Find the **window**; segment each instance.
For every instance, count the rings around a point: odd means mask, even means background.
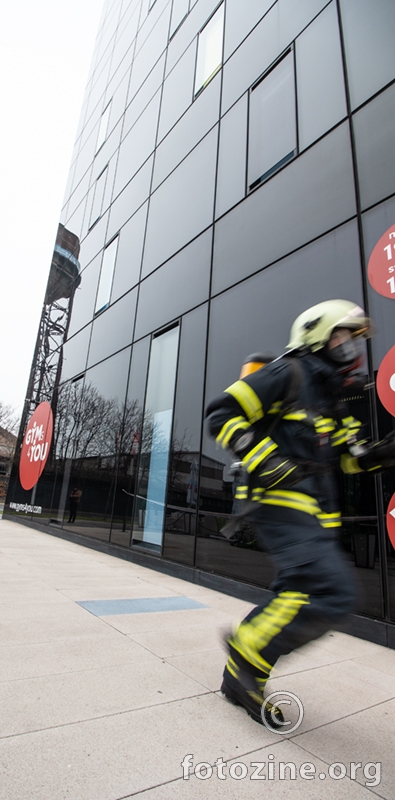
[[[144,416],[140,458],[138,488],[136,492],[135,517],[133,529],[133,542],[158,551],[162,543],[167,487],[175,386],[178,349],[179,327],[177,326],[153,338],[151,348]]]
[[[220,68],[222,63],[223,41],[224,13],[224,7],[222,3],[199,34],[198,43],[196,72],[195,83],[195,97],[206,86]]]
[[[107,105],[101,116],[100,124],[99,128],[98,137],[96,148],[96,153],[97,153],[106,140],[107,136],[109,120],[111,108],[111,100]]]
[[[114,270],[118,245],[118,236],[105,248],[103,258],[100,276],[97,296],[95,310],[95,315],[107,308],[110,302],[110,301]]]
[[[189,0],[173,0],[173,4],[171,21],[170,32],[170,39],[181,24],[188,12],[189,8]]]
[[[91,211],[89,225],[89,230],[97,222],[101,215],[106,182],[107,172],[107,165],[97,179],[94,187]]]
[[[249,118],[248,162],[248,189],[253,189],[288,161],[296,154],[297,146],[295,103],[295,88],[293,51],[289,51],[252,89],[250,93]]]
[[[148,11],[150,11],[156,1],[157,0],[149,0],[149,4]]]

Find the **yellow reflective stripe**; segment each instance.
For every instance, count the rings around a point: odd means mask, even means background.
[[[354,436],[358,433],[361,426],[361,422],[357,420],[353,417],[348,417],[343,419],[342,418],[343,427],[341,428],[332,435],[332,446],[337,446],[346,443],[350,438]]]
[[[341,512],[329,513],[321,512],[317,515],[322,527],[326,528],[337,527],[341,527],[342,524],[341,519]]]
[[[247,499],[248,495],[248,487],[246,486],[239,486],[236,488],[235,495],[235,499]]]
[[[358,459],[347,452],[346,454],[341,455],[340,462],[340,466],[343,473],[348,474],[358,474],[364,471],[359,466]]]
[[[230,655],[226,664],[226,667],[231,674],[231,675],[237,679],[239,674],[239,669],[237,665]]]
[[[271,601],[263,610],[249,621],[241,623],[234,637],[229,640],[230,645],[247,661],[264,672],[270,671],[271,667],[263,658],[260,651],[264,650],[276,635],[281,633],[283,629],[293,621],[303,606],[310,603],[309,595],[296,592],[282,592]]]
[[[281,409],[282,405],[282,401],[277,401],[272,404],[267,413],[270,414],[278,414]]]
[[[250,428],[250,424],[244,417],[240,416],[239,417],[235,417],[227,421],[222,427],[220,432],[216,438],[216,442],[224,448],[226,448],[230,440],[234,433],[238,430],[245,430]]]
[[[305,411],[293,411],[284,415],[283,419],[291,421],[301,421],[306,419],[308,415]]]
[[[328,433],[334,431],[336,428],[336,422],[331,418],[324,418],[321,416],[314,418],[314,423],[316,432],[321,434],[324,433]]]
[[[251,450],[246,454],[242,461],[243,467],[249,472],[254,471],[259,464],[263,461],[278,447],[270,437],[266,437]]]
[[[253,389],[243,380],[239,380],[226,389],[225,392],[233,396],[245,413],[248,419],[252,424],[263,418],[264,414],[261,402]]]
[[[263,493],[262,498],[258,501],[264,504],[279,506],[289,508],[307,513],[316,517],[320,511],[320,508],[315,498],[309,496],[302,493],[284,490],[269,490]]]

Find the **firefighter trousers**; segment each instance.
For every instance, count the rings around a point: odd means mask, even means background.
[[[271,587],[275,595],[268,602],[253,609],[242,622],[236,632],[229,639],[230,655],[227,666],[232,675],[238,675],[241,668],[257,677],[259,684],[263,686],[278,658],[319,637],[339,623],[355,606],[356,594],[353,577],[341,548],[338,543],[339,527],[324,528],[316,516],[293,509],[261,505],[248,519],[254,527],[260,547],[271,555],[277,569],[277,576]]]

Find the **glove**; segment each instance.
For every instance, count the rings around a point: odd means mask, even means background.
[[[377,443],[370,445],[366,453],[358,458],[358,464],[362,469],[367,471],[382,467],[387,468],[395,466],[395,431],[388,433],[384,439]]]
[[[255,471],[253,481],[260,487],[266,490],[271,489],[280,489],[289,487],[298,483],[306,477],[306,471],[302,465],[295,464],[288,459],[274,453],[266,459],[263,468]]]

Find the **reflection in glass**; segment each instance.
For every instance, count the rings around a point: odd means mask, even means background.
[[[296,129],[294,67],[293,53],[289,52],[262,81],[253,88],[250,95],[248,170],[248,187],[252,189],[293,157],[296,152]]]
[[[143,426],[137,497],[133,535],[133,543],[140,542],[147,546],[158,550],[161,545],[163,528],[172,422],[179,333],[178,325],[152,340]]]
[[[118,236],[105,248],[104,252],[95,307],[95,315],[107,308],[110,302],[111,292],[116,258],[118,245]]]
[[[223,3],[211,18],[199,35],[195,85],[194,95],[195,95],[206,86],[208,82],[212,79],[222,64],[223,38],[224,12]]]
[[[96,154],[106,140],[107,136],[109,120],[111,108],[111,101],[110,101],[103,112],[101,117],[98,135],[98,138],[96,146]]]
[[[54,457],[56,461],[57,489],[53,504],[53,518],[58,524],[73,525],[73,530],[80,534],[108,541],[116,496],[116,481],[123,444],[125,392],[130,352],[129,348],[87,372],[85,378],[64,384],[60,387],[54,435]],[[74,490],[80,492],[77,514],[73,520],[72,498],[69,502]]]
[[[185,315],[182,320],[180,340],[176,397],[168,479],[168,487],[163,554],[165,558],[192,565],[194,557],[200,454],[200,442],[203,402],[205,356],[205,344],[207,324],[207,306],[205,305]]]

